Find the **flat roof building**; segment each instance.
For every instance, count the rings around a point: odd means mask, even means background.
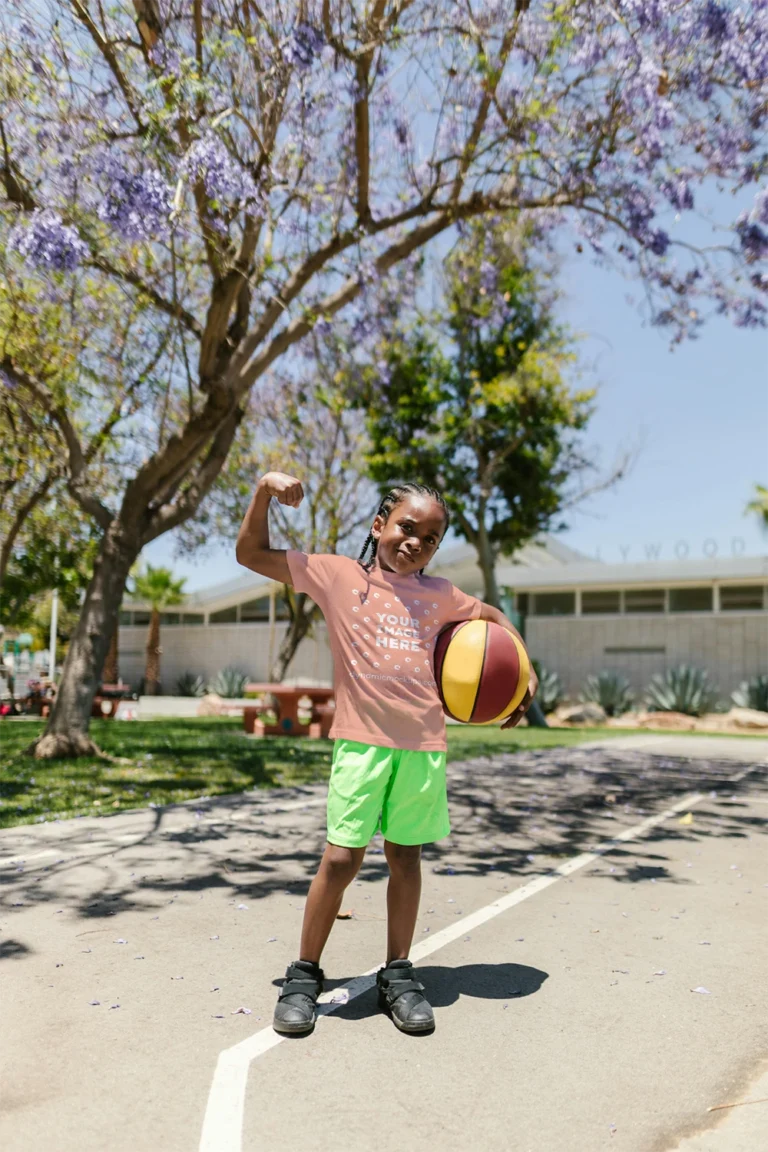
[[[724,699],[743,679],[768,671],[768,556],[697,559],[610,564],[590,559],[546,535],[497,565],[496,576],[508,612],[514,611],[532,655],[546,668],[558,673],[568,694],[577,695],[588,675],[610,669],[626,675],[636,692],[642,692],[653,674],[684,662],[704,668]],[[189,595],[179,609],[161,613],[162,680],[165,693],[174,693],[176,680],[187,671],[211,678],[225,666],[238,666],[255,680],[266,679],[286,627],[287,614],[279,595],[281,585],[246,571],[241,577]],[[148,605],[126,601],[120,619],[120,668],[123,678],[136,684],[143,673]],[[466,592],[483,597],[483,578],[472,547],[459,543],[438,553],[428,571],[446,577]],[[323,622],[299,648],[287,677],[328,682],[332,675],[331,657]]]

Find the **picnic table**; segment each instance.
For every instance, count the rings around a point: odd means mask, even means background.
[[[327,737],[333,720],[333,689],[313,686],[287,685],[280,683],[247,684],[246,693],[262,693],[267,699],[245,707],[243,713],[245,732],[256,736],[268,736],[277,735],[294,736]],[[301,723],[299,717],[299,702],[307,698],[311,704],[311,715],[308,723]],[[272,709],[272,703],[277,711],[277,723],[267,724],[262,718],[262,713]]]

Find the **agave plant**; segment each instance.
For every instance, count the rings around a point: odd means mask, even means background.
[[[739,707],[754,709],[768,712],[768,675],[757,675],[747,680],[743,681],[731,695],[733,702]]]
[[[206,692],[206,685],[204,677],[190,672],[185,672],[177,681],[177,691],[180,696],[189,697],[202,697]]]
[[[608,716],[617,716],[621,715],[629,710],[634,698],[629,683],[626,678],[619,674],[611,671],[603,671],[596,675],[589,676],[586,681],[584,689],[581,694],[581,700],[585,702],[593,702],[599,704]]]
[[[536,698],[545,714],[552,712],[561,701],[563,693],[561,682],[557,674],[542,667],[537,661],[533,661],[539,680],[539,685]]]
[[[652,711],[677,712],[697,717],[708,711],[714,705],[715,695],[706,671],[684,664],[653,676],[647,691],[648,706]]]
[[[249,679],[249,675],[232,666],[228,666],[219,672],[215,678],[208,685],[209,692],[214,693],[224,698],[238,698],[242,697]]]

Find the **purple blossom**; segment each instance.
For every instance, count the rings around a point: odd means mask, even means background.
[[[669,201],[678,211],[691,210],[694,208],[694,198],[693,193],[688,182],[685,178],[680,177],[672,181],[667,181],[662,184],[662,191]]]
[[[104,222],[112,224],[121,235],[128,239],[149,240],[167,231],[168,221],[172,206],[172,193],[160,172],[155,168],[148,167],[143,172],[134,175],[117,169],[113,175],[109,189],[103,202],[98,209],[98,215]]]
[[[757,224],[742,217],[737,224],[736,230],[739,237],[742,253],[749,264],[768,257],[768,234]]]
[[[716,0],[707,0],[701,18],[702,26],[707,37],[720,45],[729,35],[729,14],[725,7]]]
[[[73,226],[65,225],[57,211],[36,209],[29,218],[17,225],[11,233],[10,246],[21,254],[27,263],[39,270],[61,272],[74,270],[89,250]]]
[[[239,162],[233,158],[222,141],[212,133],[208,133],[190,148],[184,160],[183,169],[186,175],[192,180],[202,179],[209,200],[225,203],[245,204],[257,200],[258,191],[252,178]]]
[[[310,24],[301,21],[295,27],[284,49],[284,59],[298,71],[308,71],[324,47],[324,39],[320,31]]]

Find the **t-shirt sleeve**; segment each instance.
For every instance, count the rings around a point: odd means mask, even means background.
[[[342,558],[333,554],[310,554],[288,549],[286,556],[293,586],[297,592],[307,593],[320,607],[324,608],[338,570]]]
[[[450,588],[450,601],[449,608],[452,618],[459,620],[475,619],[479,618],[483,603],[475,597],[467,594],[451,583]]]

